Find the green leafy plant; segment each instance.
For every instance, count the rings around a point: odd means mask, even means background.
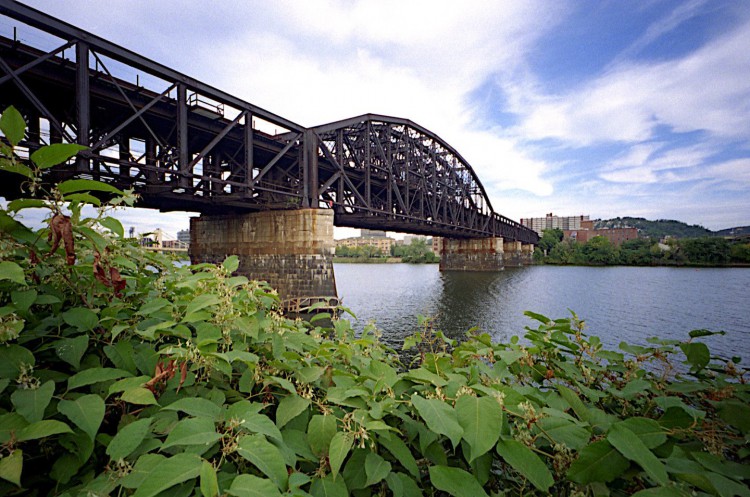
[[[38,150],[28,162],[15,156],[23,137],[23,119],[9,108],[0,121],[5,140],[1,170],[23,176],[33,197],[10,202],[0,215],[0,495],[267,496],[570,495],[747,495],[750,421],[747,374],[737,363],[713,357],[701,338],[713,332],[696,329],[685,342],[655,340],[648,346],[621,345],[619,351],[604,350],[598,338],[587,336],[578,316],[555,320],[527,312],[536,325],[526,329],[525,338],[499,344],[474,329],[462,343],[451,343],[424,320],[422,331],[407,343],[417,348],[416,360],[407,370],[395,352],[381,344],[371,327],[358,337],[346,319],[334,319],[330,328],[283,317],[276,309],[277,295],[268,286],[234,275],[239,260],[232,256],[220,265],[175,266],[166,256],[144,251],[124,238],[120,224],[106,213],[112,205],[91,193],[116,194],[105,185],[86,182],[46,187]],[[15,219],[16,213],[32,206],[49,210],[44,228],[34,231]],[[47,163],[71,159],[75,147],[66,148]],[[97,215],[85,218],[82,204],[98,206]]]

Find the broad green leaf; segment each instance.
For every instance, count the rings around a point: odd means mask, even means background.
[[[732,497],[736,496],[745,497],[750,497],[750,489],[745,483],[744,485],[736,481],[719,474],[709,472],[705,475],[720,496],[725,497]]]
[[[125,377],[132,377],[131,373],[120,369],[108,368],[89,368],[91,369],[86,369],[72,376],[68,380],[68,390],[71,390],[85,386],[101,382],[108,381]]]
[[[311,482],[311,478],[307,474],[297,471],[290,473],[288,484],[289,484],[290,492],[295,493],[295,490],[308,483]]]
[[[35,175],[32,169],[26,165],[20,162],[13,162],[7,159],[0,157],[0,171],[4,171],[12,173],[19,174],[26,177],[26,178],[33,179]]]
[[[9,412],[11,413],[0,414],[0,445],[4,444],[14,438],[16,438],[17,433],[22,429],[29,425],[29,424],[21,415],[16,412]]]
[[[10,106],[5,109],[0,117],[0,130],[12,145],[15,146],[22,141],[25,133],[26,125],[24,118],[16,108],[12,106]]]
[[[565,444],[568,447],[575,450],[580,450],[587,444],[591,436],[591,432],[582,426],[573,421],[563,418],[550,416],[543,418],[539,421],[539,426],[543,429],[543,434],[549,436],[552,442]]]
[[[206,448],[220,439],[221,435],[216,432],[214,421],[208,418],[187,418],[178,422],[172,429],[161,447],[162,450],[175,446],[188,445],[196,445],[205,446]]]
[[[242,418],[241,426],[251,432],[265,435],[270,438],[280,441],[284,440],[283,439],[282,435],[278,428],[268,416],[258,413],[252,413]]]
[[[329,475],[321,479],[314,479],[310,488],[310,494],[314,497],[349,497],[349,492],[343,479],[333,479],[331,475]]]
[[[50,380],[35,389],[18,389],[13,392],[11,396],[11,400],[18,413],[22,416],[30,423],[34,423],[44,419],[44,413],[52,398],[55,388],[54,381]]]
[[[215,295],[211,293],[205,293],[201,294],[194,298],[186,308],[185,313],[186,317],[191,314],[195,313],[205,308],[219,303],[219,298]]]
[[[76,369],[79,369],[81,359],[88,348],[89,339],[87,335],[81,335],[77,337],[61,339],[56,342],[54,346],[58,357],[72,366]]]
[[[124,238],[124,230],[122,225],[120,221],[115,218],[107,216],[100,220],[100,224],[111,231],[113,233],[117,235],[121,238]]]
[[[214,421],[219,421],[221,418],[221,407],[207,399],[199,397],[195,397],[193,398],[182,398],[162,408],[162,410],[167,410],[180,411],[194,417],[201,417],[210,419]]]
[[[367,456],[365,462],[365,470],[367,478],[366,485],[368,487],[382,481],[391,471],[391,464],[374,452],[367,453]]]
[[[402,376],[406,379],[420,383],[429,383],[438,387],[444,387],[449,382],[440,376],[422,367],[410,370]]]
[[[227,491],[228,494],[238,497],[281,497],[281,494],[276,486],[271,480],[251,475],[243,474],[239,474],[233,481],[230,487]]]
[[[239,257],[236,255],[232,255],[227,257],[222,264],[224,268],[229,274],[233,273],[238,270],[239,264]]]
[[[692,371],[698,371],[707,366],[710,360],[710,352],[708,348],[704,343],[696,342],[684,343],[680,344],[680,347],[685,354],[688,362],[693,366]]]
[[[295,371],[295,375],[296,375],[298,379],[306,383],[312,383],[319,379],[327,369],[321,366],[307,366],[309,367],[304,367]]]
[[[716,332],[705,329],[697,329],[689,332],[689,336],[692,338],[696,338],[715,335],[724,335],[727,333],[724,331],[720,331]]]
[[[61,182],[57,187],[58,191],[63,194],[67,194],[75,192],[86,191],[98,191],[120,195],[124,195],[124,192],[113,186],[99,181],[86,179],[74,179]]]
[[[582,484],[586,484],[594,482],[609,482],[622,475],[625,470],[629,467],[629,462],[609,443],[605,440],[600,440],[585,447],[579,452],[579,456],[570,467],[567,474],[568,478],[575,482]]]
[[[307,433],[308,439],[311,449],[316,456],[320,457],[328,454],[329,446],[333,437],[337,431],[337,424],[336,417],[332,415],[314,415],[309,422]]]
[[[202,464],[202,460],[199,456],[192,454],[182,453],[163,460],[154,466],[137,488],[132,497],[152,497],[176,485],[199,476]]]
[[[143,405],[159,405],[151,391],[143,387],[135,387],[125,390],[121,395],[121,400],[132,404]]]
[[[23,464],[23,453],[21,449],[16,449],[5,457],[0,458],[0,478],[4,479],[20,487],[21,487],[21,479]]]
[[[204,460],[201,467],[200,476],[200,487],[203,497],[216,497],[219,493],[219,485],[215,469],[210,462]]]
[[[21,285],[25,285],[25,278],[23,269],[17,264],[13,262],[9,261],[2,261],[0,264],[0,280],[9,280],[13,282],[17,283]]]
[[[419,478],[420,474],[416,460],[407,446],[400,437],[389,432],[380,432],[378,435],[378,440],[379,444],[386,448],[405,469],[415,477]]]
[[[489,497],[474,476],[467,472],[459,468],[439,465],[429,467],[430,479],[433,485],[439,490],[446,492],[455,497]]]
[[[240,438],[239,442],[237,452],[243,457],[249,461],[274,482],[280,490],[285,491],[287,486],[288,473],[284,459],[278,448],[266,440],[263,435],[251,435]]]
[[[668,486],[661,486],[659,487],[655,487],[642,490],[632,494],[632,497],[689,497],[691,494],[685,492],[676,487]]]
[[[335,479],[341,467],[353,444],[353,436],[351,433],[338,431],[331,440],[329,448],[329,461],[333,478]]]
[[[540,458],[525,445],[515,440],[500,440],[497,444],[497,451],[500,456],[524,477],[540,490],[545,491],[555,482],[549,469]]]
[[[750,433],[750,406],[739,401],[723,401],[719,407],[719,417],[726,422],[736,427],[744,434]]]
[[[102,398],[98,395],[94,394],[89,394],[78,398],[74,400],[61,400],[58,404],[58,411],[63,414],[88,435],[93,441],[103,420],[105,412],[105,404]]]
[[[102,203],[101,200],[88,193],[73,193],[62,196],[66,202],[75,202],[83,204],[91,204],[97,206],[101,206]]]
[[[11,212],[16,212],[23,209],[28,208],[38,208],[47,206],[47,201],[40,199],[32,199],[25,198],[14,200],[8,203],[7,209]]]
[[[60,421],[54,420],[43,420],[31,424],[19,430],[17,434],[17,440],[20,441],[34,440],[64,433],[72,433],[72,431],[68,425]]]
[[[88,149],[81,145],[70,143],[55,143],[40,148],[30,155],[30,159],[41,169],[45,169],[64,162],[73,157],[80,151]]]
[[[73,308],[67,311],[62,314],[63,319],[67,324],[76,328],[81,331],[89,331],[94,329],[99,323],[99,316],[90,309],[82,307],[76,307],[78,308]]]
[[[386,479],[386,481],[394,497],[423,497],[423,493],[414,480],[414,479],[403,473],[391,472]]]
[[[610,429],[606,440],[619,451],[623,455],[627,458],[639,464],[649,476],[662,485],[667,485],[669,480],[666,470],[663,464],[644,444],[636,434],[621,424],[614,424]]]
[[[652,449],[657,447],[662,444],[668,439],[664,428],[655,420],[642,417],[632,417],[618,423],[634,433],[648,449]]]
[[[462,427],[458,422],[456,413],[454,409],[446,403],[438,399],[425,399],[415,393],[411,398],[413,404],[429,429],[436,433],[447,436],[451,441],[455,448],[460,441],[463,431]]]
[[[0,347],[0,378],[5,378],[15,380],[20,373],[22,368],[35,365],[35,358],[31,351],[23,347],[16,344],[11,344]]]
[[[107,448],[106,452],[112,460],[116,461],[124,458],[131,454],[141,443],[149,431],[151,424],[151,418],[144,418],[133,422],[120,429],[110,442]]]
[[[157,298],[155,299],[147,300],[140,308],[137,313],[144,316],[149,316],[167,306],[171,306],[172,305],[170,301],[166,299],[162,298]]]
[[[132,489],[138,488],[153,470],[167,458],[163,455],[150,452],[140,456],[136,461],[131,472],[122,478],[119,483],[123,488]]]
[[[471,446],[471,454],[468,463],[490,450],[498,440],[502,426],[503,416],[502,409],[494,398],[486,397],[476,397],[465,395],[458,398],[455,408],[458,421],[463,430],[462,438]]]
[[[284,397],[279,403],[276,413],[276,425],[279,429],[281,428],[308,408],[310,401],[298,395],[290,395]]]
[[[27,290],[11,291],[11,300],[16,309],[22,312],[27,312],[29,308],[33,305],[36,300],[38,295],[37,291],[33,289]]]

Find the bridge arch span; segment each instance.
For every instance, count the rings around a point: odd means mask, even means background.
[[[486,191],[473,168],[459,152],[436,134],[408,119],[374,114],[367,114],[311,128],[319,151],[317,169],[320,199],[335,209],[336,225],[448,236],[454,238],[468,238],[498,236],[527,243],[537,243],[536,234],[516,222],[495,213]]]

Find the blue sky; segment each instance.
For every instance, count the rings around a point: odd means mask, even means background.
[[[430,129],[454,146],[474,166],[497,211],[512,218],[586,214],[594,218],[626,216],[679,220],[716,229],[750,224],[750,2],[710,0],[678,1],[507,1],[481,2],[378,0],[243,1],[111,0],[34,0],[26,3],[306,126],[310,126],[369,112],[408,118]],[[170,232],[187,227],[186,214],[159,215],[139,211],[122,214],[124,220],[144,230],[160,226]]]

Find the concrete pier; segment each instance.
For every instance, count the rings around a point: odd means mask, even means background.
[[[502,236],[493,238],[461,239],[440,238],[440,271],[496,271],[504,269],[504,245]]]
[[[193,263],[219,263],[231,254],[239,256],[240,264],[237,272],[251,279],[266,281],[279,292],[282,301],[318,297],[337,297],[333,265],[335,246],[333,236],[333,211],[321,209],[301,209],[272,211],[227,215],[204,215],[192,218],[190,226],[191,240],[189,255]]]

